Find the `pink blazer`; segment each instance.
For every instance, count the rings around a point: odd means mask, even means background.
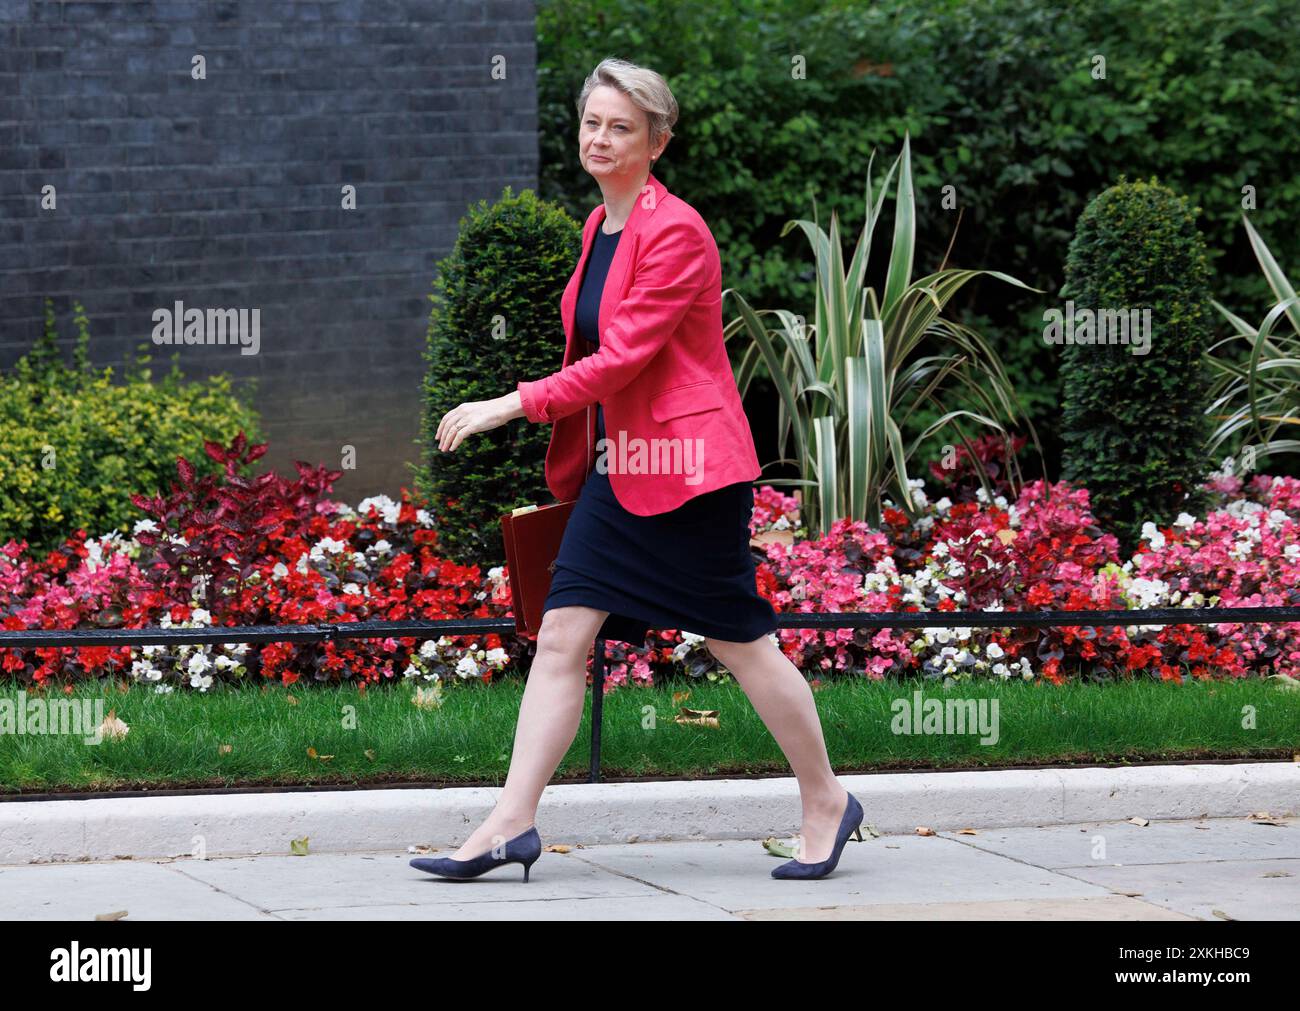
[[[544,465],[548,489],[561,501],[576,498],[600,451],[605,450],[610,484],[619,502],[631,513],[647,516],[672,510],[694,496],[734,483],[755,480],[762,471],[723,341],[720,258],[714,238],[701,216],[651,174],[625,225],[609,269],[599,308],[600,348],[592,353],[576,331],[576,306],[584,268],[597,230],[606,218],[603,202],[585,220],[582,255],[561,299],[561,316],[567,340],[562,369],[538,380],[516,384],[527,420],[554,423]],[[603,404],[608,446],[595,445],[596,403]]]

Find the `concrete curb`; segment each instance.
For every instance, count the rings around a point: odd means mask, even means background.
[[[290,853],[290,840],[308,837],[310,852],[395,851],[417,844],[456,848],[484,818],[500,792],[498,788],[448,788],[186,796],[0,803],[0,864]],[[919,825],[946,832],[965,828],[1022,827],[1125,820],[1134,816],[1163,820],[1244,816],[1261,810],[1282,818],[1300,812],[1300,763],[1267,763],[856,775],[840,776],[840,782],[862,802],[868,822],[884,834],[912,833]],[[543,794],[537,823],[544,842],[588,845],[669,840],[787,838],[797,831],[800,813],[795,779],[761,779],[552,785]]]

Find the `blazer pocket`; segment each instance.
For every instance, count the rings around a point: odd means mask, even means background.
[[[723,406],[722,398],[713,381],[707,380],[674,387],[653,395],[650,400],[650,416],[657,422],[664,422],[670,419],[696,413],[719,409]]]

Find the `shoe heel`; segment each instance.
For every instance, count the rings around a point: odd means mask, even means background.
[[[861,834],[861,825],[860,827],[855,828],[853,834],[853,838],[857,841],[864,841],[864,840]]]
[[[525,884],[529,881],[529,874],[531,866],[534,861],[529,861],[527,862],[522,862],[524,871],[523,880]]]

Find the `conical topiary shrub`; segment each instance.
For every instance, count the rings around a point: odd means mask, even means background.
[[[1093,199],[1081,214],[1069,251],[1061,305],[1045,329],[1045,339],[1059,345],[1063,375],[1062,478],[1089,489],[1094,516],[1129,549],[1135,547],[1144,521],[1171,524],[1182,511],[1196,513],[1201,501],[1200,484],[1212,469],[1205,446],[1210,430],[1205,412],[1210,380],[1202,358],[1211,342],[1213,325],[1205,244],[1186,199],[1154,180],[1129,182],[1122,180]]]
[[[518,380],[539,378],[561,367],[565,343],[558,304],[581,250],[581,226],[564,210],[540,200],[530,189],[513,196],[508,186],[502,198],[491,206],[482,200],[462,218],[455,248],[438,265],[428,330],[421,435],[424,458],[413,483],[426,498],[438,532],[439,553],[461,563],[490,567],[504,563],[499,517],[516,505],[550,500],[544,477],[544,461],[552,427],[517,420],[493,430],[469,436],[452,452],[440,452],[435,434],[442,415],[462,402],[496,399],[513,391]]]

